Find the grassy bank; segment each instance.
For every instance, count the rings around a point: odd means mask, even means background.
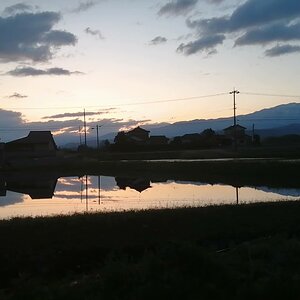
[[[49,218],[21,219],[0,222],[1,245],[0,250],[1,277],[0,284],[0,299],[7,299],[104,299],[280,299],[299,299],[300,292],[300,203],[296,202],[285,203],[211,207],[201,208],[101,214]]]

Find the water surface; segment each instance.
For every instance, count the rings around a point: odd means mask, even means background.
[[[26,178],[13,177],[6,179],[2,179],[0,187],[0,219],[4,219],[19,216],[40,216],[102,211],[119,211],[137,209],[137,210],[153,208],[199,207],[200,206],[229,204],[236,205],[244,203],[295,200],[300,199],[300,189],[282,188],[276,189],[263,186],[259,187],[237,187],[219,184],[211,185],[207,183],[168,180],[164,182],[157,182],[142,178],[130,178],[99,176],[61,177],[47,177],[31,178],[29,174]]]

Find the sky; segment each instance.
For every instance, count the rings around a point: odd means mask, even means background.
[[[231,116],[233,104],[229,92],[235,88],[241,92],[237,97],[237,114],[243,114],[289,102],[298,102],[300,97],[275,97],[250,94],[300,95],[299,75],[300,65],[300,0],[248,0],[244,1],[230,0],[105,0],[57,1],[31,0],[22,2],[9,0],[2,0],[0,4],[0,137],[2,142],[27,135],[29,130],[51,130],[56,134],[78,134],[78,129],[82,124],[82,115],[85,108],[89,126],[101,125],[101,134],[142,125],[151,127],[180,121]]]

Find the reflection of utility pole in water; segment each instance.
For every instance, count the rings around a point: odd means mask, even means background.
[[[101,205],[101,177],[102,176],[98,175],[98,204]]]
[[[85,192],[86,200],[86,210],[88,213],[88,177],[86,174],[85,179],[85,184],[86,194]]]
[[[239,188],[238,187],[234,188],[236,189],[236,203],[238,206],[239,202]]]
[[[80,192],[81,202],[82,204],[83,196],[83,177],[80,177]]]

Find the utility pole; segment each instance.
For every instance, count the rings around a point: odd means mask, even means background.
[[[86,123],[86,119],[85,108],[84,110],[84,135],[85,147],[87,147],[87,138]]]
[[[233,94],[233,101],[234,107],[233,105],[234,113],[234,126],[238,125],[237,124],[236,119],[236,94],[237,94],[241,93],[239,91],[234,89],[234,90],[229,93],[232,94]]]
[[[97,149],[101,148],[100,147],[100,144],[99,141],[100,143],[99,138],[99,128],[103,126],[104,125],[98,125],[97,123],[96,127],[97,133]]]
[[[229,93],[232,94],[233,94],[233,103],[234,117],[233,115],[234,119],[234,149],[237,150],[237,138],[236,127],[237,123],[236,118],[236,94],[237,94],[241,93],[237,90],[235,89]]]
[[[97,123],[96,127],[97,133],[97,148],[99,151],[99,126]]]
[[[80,145],[82,145],[81,131],[81,126],[79,126],[79,135]]]

